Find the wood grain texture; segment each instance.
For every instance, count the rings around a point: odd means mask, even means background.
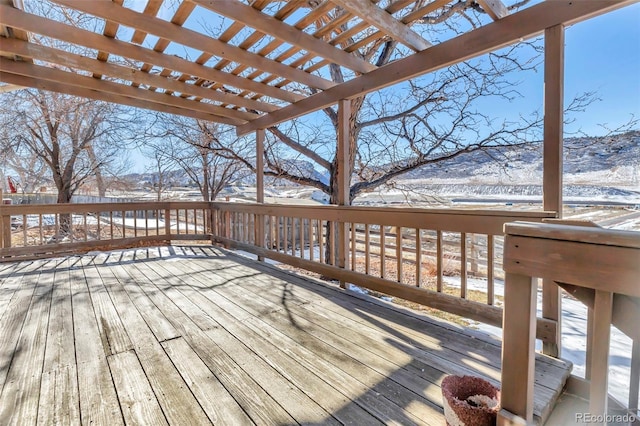
[[[376,301],[275,269],[270,265],[241,258],[211,246],[174,246],[117,251],[55,260],[0,265],[0,289],[27,280],[12,297],[1,302],[10,304],[0,323],[8,325],[18,305],[26,312],[17,318],[18,333],[0,331],[7,340],[0,343],[10,358],[15,358],[8,375],[15,379],[6,389],[31,389],[29,398],[20,399],[21,392],[11,392],[11,398],[21,401],[6,413],[8,421],[19,416],[44,424],[90,422],[116,424],[199,424],[372,424],[440,425],[443,421],[439,384],[446,373],[477,374],[497,384],[500,377],[500,341]],[[560,361],[537,356],[535,413],[544,419],[562,386],[569,367]],[[112,308],[121,324],[133,347],[113,354],[110,337],[102,338],[98,319],[113,315]],[[18,342],[30,342],[29,358],[17,352]],[[41,364],[36,375],[21,366],[32,363]]]

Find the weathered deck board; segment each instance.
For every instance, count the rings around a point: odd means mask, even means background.
[[[122,251],[47,261],[15,263],[0,270],[0,375],[4,388],[0,397],[0,423],[49,424],[318,424],[443,424],[440,390],[441,380],[449,373],[481,375],[496,383],[499,378],[500,342],[455,326],[298,277],[207,246],[203,247],[165,247]],[[544,416],[569,366],[542,356],[537,361],[536,410]]]
[[[441,341],[434,344],[432,333],[415,335],[412,339],[399,332],[394,325],[403,321],[402,314],[392,311],[382,313],[396,316],[393,322],[386,322],[387,327],[381,327],[382,318],[378,317],[377,309],[362,311],[363,305],[345,304],[343,300],[318,300],[316,293],[324,291],[326,296],[335,296],[335,290],[314,286],[300,278],[294,291],[282,286],[290,283],[276,279],[266,279],[242,275],[247,270],[237,263],[225,263],[224,273],[213,271],[214,275],[221,277],[226,284],[223,288],[238,292],[249,292],[244,299],[247,306],[262,300],[265,306],[254,311],[257,316],[264,310],[271,312],[286,296],[289,310],[319,326],[328,329],[337,335],[349,330],[350,341],[382,357],[386,357],[407,371],[413,380],[415,374],[438,386],[428,398],[433,401],[440,401],[439,387],[443,372],[462,374],[483,375],[495,384],[499,383],[500,372],[499,367],[499,344],[492,344],[482,340],[474,340],[470,350],[470,339],[463,334],[451,335],[452,325],[440,332],[436,326],[430,329],[436,337],[441,337]],[[558,393],[566,379],[567,367],[555,360],[551,363],[549,358],[540,356],[536,373],[537,385],[536,405],[538,414],[543,410],[548,401]],[[483,361],[475,360],[467,355],[476,351],[488,357]],[[328,308],[321,310],[315,309],[318,304]],[[195,262],[185,266],[192,268],[199,264]],[[236,294],[230,298],[242,298],[243,294]],[[420,330],[425,325],[420,323],[416,329]],[[291,281],[297,281],[289,276],[285,276]],[[430,349],[425,351],[414,346]],[[251,282],[250,286],[239,284]],[[253,269],[261,267],[252,264]],[[244,263],[242,259],[235,260]]]
[[[204,425],[211,423],[169,358],[126,292],[120,281],[128,279],[122,273],[122,268],[102,268],[100,272],[109,293],[123,322],[127,325],[127,331],[139,360],[169,423],[174,424]]]
[[[36,282],[35,290],[31,299],[13,358],[9,367],[0,398],[0,425],[35,424],[37,419],[37,411],[40,389],[47,331],[52,291],[54,280],[54,271],[41,269],[39,274],[31,278]]]
[[[111,377],[107,357],[109,349],[104,347],[98,327],[99,320],[95,316],[88,288],[83,271],[77,268],[77,259],[71,258],[69,264],[69,272],[68,276],[72,298],[74,336],[75,340],[78,384],[78,390],[80,397],[80,416],[83,424],[124,424],[114,384]]]
[[[15,293],[6,303],[2,309],[3,314],[0,320],[0,388],[4,388],[5,382],[10,366],[15,354],[21,349],[17,347],[24,322],[28,312],[35,289],[40,266],[45,262],[39,262],[29,263],[14,276],[9,278],[11,282],[5,285],[14,287]]]
[[[55,285],[53,289],[45,355],[38,411],[38,424],[78,424],[80,419],[78,385],[73,328],[73,322],[71,296],[71,289],[67,271],[63,269],[56,269],[55,274]],[[58,266],[65,267],[66,261]]]
[[[166,425],[168,424],[160,406],[142,367],[136,355],[133,351],[115,353],[107,357],[118,395],[124,418],[126,424],[141,425]]]

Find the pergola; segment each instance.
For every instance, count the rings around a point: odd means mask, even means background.
[[[7,91],[15,87],[31,87],[192,117],[236,126],[238,135],[256,131],[258,198],[262,201],[262,150],[265,128],[338,104],[340,125],[338,147],[339,203],[347,205],[349,184],[344,171],[348,158],[349,99],[363,95],[542,34],[545,38],[544,209],[561,213],[564,55],[564,27],[632,3],[633,0],[574,1],[545,1],[513,13],[499,0],[479,0],[473,3],[490,17],[484,25],[435,45],[412,29],[413,24],[439,9],[459,7],[462,2],[413,0],[375,1],[366,0],[290,1],[187,0],[175,3],[162,0],[149,0],[141,13],[125,6],[124,0],[103,1],[55,0],[51,2],[91,16],[105,23],[90,30],[24,11],[22,0],[1,0],[0,8],[0,81],[7,83],[0,90]],[[387,41],[395,41],[404,47],[403,57],[378,68],[363,58],[363,48],[377,46],[381,49]],[[228,25],[215,35],[186,24],[190,16],[204,11],[228,19]],[[337,84],[327,77],[333,64],[344,67],[351,78]],[[200,53],[195,60],[181,57],[170,48],[172,44]],[[97,53],[94,58],[74,53],[73,44]],[[156,16],[164,7],[175,11],[168,21]],[[151,50],[141,45],[149,35],[157,38]],[[123,26],[133,31],[117,32]]]
[[[124,1],[50,0],[74,13],[85,13],[104,23],[88,29],[66,23],[61,19],[30,13],[19,0],[0,0],[0,70],[1,92],[30,87],[196,118],[235,126],[239,135],[256,132],[258,201],[263,202],[262,157],[265,128],[338,104],[338,145],[339,205],[349,204],[349,179],[345,168],[349,161],[349,133],[350,99],[423,75],[535,36],[544,35],[544,210],[554,212],[559,219],[562,213],[562,150],[563,128],[564,27],[633,3],[633,0],[556,0],[537,2],[512,12],[501,0],[454,1],[450,0],[311,0],[287,1],[265,0],[147,0],[143,11],[137,11]],[[437,44],[415,31],[414,24],[435,11],[459,7],[466,2],[486,13],[483,24]],[[362,56],[363,49],[392,41],[401,45],[400,57],[378,68]],[[190,23],[190,16],[223,17],[222,30],[205,32]],[[343,67],[348,78],[339,84],[328,78],[333,65]],[[545,286],[545,297],[558,300],[558,286]],[[557,320],[557,306],[551,305],[544,317]],[[531,410],[518,407],[514,410],[531,419]],[[76,45],[94,54],[77,54]],[[546,344],[546,351],[553,354],[553,345]],[[172,16],[158,16],[170,10]]]

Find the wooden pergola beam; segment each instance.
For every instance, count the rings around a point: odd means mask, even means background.
[[[113,21],[107,20],[104,27],[103,34],[106,37],[111,38],[115,38],[119,25]],[[109,57],[109,52],[105,51],[98,51],[96,59],[102,62],[107,62]],[[101,79],[102,75],[98,73],[94,73],[93,77],[97,79]],[[121,6],[124,0],[111,0],[118,4]]]
[[[509,14],[508,10],[501,0],[477,0],[487,14],[495,21],[496,21],[505,17]]]
[[[276,87],[250,80],[197,64],[181,58],[151,50],[125,42],[108,38],[89,31],[67,25],[21,11],[14,8],[0,5],[0,24],[16,26],[26,31],[94,49],[101,51],[108,51],[112,54],[155,65],[223,84],[227,84],[234,87],[289,102],[293,102],[303,99],[302,96]],[[232,104],[240,105],[241,99],[239,99]]]
[[[423,51],[433,45],[415,32],[408,26],[396,19],[389,13],[378,7],[369,0],[330,0],[335,4],[340,6],[352,14],[359,17],[363,20],[399,42],[417,51]]]
[[[13,84],[6,84],[4,85],[0,85],[0,94],[2,93],[6,93],[19,90],[25,89],[25,87]]]
[[[176,80],[142,72],[138,70],[119,65],[104,62],[94,59],[41,45],[30,43],[15,39],[0,39],[0,54],[11,54],[35,59],[56,64],[67,67],[79,69],[132,82],[136,86],[143,84],[190,95],[225,103],[235,103],[250,109],[269,112],[277,109],[275,105],[235,96],[215,90],[211,90],[197,85],[184,83]],[[239,118],[245,120],[249,117],[258,118],[257,114],[250,113],[250,115],[244,116],[236,115],[237,111],[228,109],[228,116],[232,118]]]
[[[194,49],[204,51],[213,55],[249,65],[265,72],[276,74],[282,77],[316,89],[325,90],[335,86],[334,82],[258,55],[186,28],[175,25],[157,18],[139,13],[111,2],[78,0],[51,0],[56,3],[105,19],[111,19],[123,25],[161,37]]]
[[[114,94],[92,90],[88,90],[75,86],[68,85],[63,83],[48,81],[5,72],[0,72],[0,81],[21,86],[60,93],[129,106],[151,110],[194,118],[213,122],[220,121],[219,117],[197,111],[189,110],[177,107],[145,101]]]
[[[378,68],[370,63],[333,46],[277,19],[261,12],[236,0],[226,0],[222,1],[212,0],[190,0],[197,4],[212,11],[235,20],[255,29],[324,58],[330,58],[335,63],[360,73],[366,73]]]
[[[314,95],[274,112],[261,117],[237,128],[237,132],[240,136],[260,128],[267,128],[287,120],[336,104],[340,99],[356,97],[466,60],[514,43],[520,40],[540,35],[546,28],[561,24],[570,24],[633,3],[633,0],[593,0],[587,1],[556,0],[541,3],[459,36],[403,59],[396,61],[369,73]]]
[[[191,110],[206,114],[218,122],[233,125],[244,123],[242,119],[225,117],[220,114],[224,108],[199,102],[192,102],[182,98],[170,96],[113,82],[101,80],[79,74],[27,63],[0,58],[0,80],[5,79],[1,74],[8,73],[28,77],[44,81],[48,81],[74,87],[86,92],[97,91],[137,99],[145,103],[165,105],[187,111]],[[249,114],[244,112],[235,111],[241,114]]]

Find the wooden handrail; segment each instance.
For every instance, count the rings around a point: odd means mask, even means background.
[[[607,383],[610,328],[611,324],[625,323],[630,318],[638,318],[640,303],[640,233],[561,224],[511,223],[505,225],[505,247],[503,264],[506,273],[505,286],[505,309],[503,319],[502,410],[499,416],[499,424],[513,424],[515,417],[528,423],[532,422],[533,402],[533,385],[534,333],[536,296],[533,277],[544,278],[560,283],[575,293],[578,298],[593,308],[593,328],[588,331],[588,338],[597,343],[589,347],[590,371],[590,414],[604,418],[607,413],[608,391]],[[638,359],[637,350],[637,322],[634,328],[621,327],[634,339],[633,363],[635,372],[631,376],[631,388],[635,393],[635,404],[637,404]],[[632,401],[631,396],[629,408],[637,410]]]

